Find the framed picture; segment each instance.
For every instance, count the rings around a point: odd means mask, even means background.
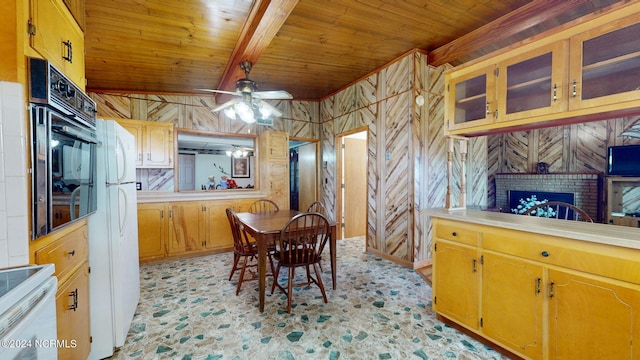
[[[249,157],[231,157],[232,164],[231,165],[231,178],[250,178]]]

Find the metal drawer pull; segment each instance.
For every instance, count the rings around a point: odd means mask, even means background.
[[[68,307],[68,310],[73,310],[74,312],[77,310],[78,306],[78,291],[77,287],[74,291],[70,292],[68,296],[71,297],[73,297],[73,304]]]
[[[456,232],[452,232],[452,236],[455,236],[453,237],[457,236],[457,233]]]
[[[546,251],[542,251],[541,254],[541,256],[546,257],[550,256],[548,255],[550,254]]]
[[[73,256],[75,255],[75,250],[71,250],[73,251],[68,252],[68,255]]]

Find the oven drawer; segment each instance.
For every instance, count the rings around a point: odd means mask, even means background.
[[[51,263],[55,264],[55,274],[61,283],[67,277],[83,262],[88,261],[88,251],[87,226],[79,226],[65,235],[65,231],[59,231],[61,237],[56,241],[36,251],[35,254],[36,262],[40,264]]]

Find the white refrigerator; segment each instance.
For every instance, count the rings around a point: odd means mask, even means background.
[[[135,137],[115,121],[97,119],[97,137],[100,143],[97,147],[97,172],[96,176],[97,196],[97,211],[89,217],[89,243],[91,331],[92,341],[89,359],[101,359],[112,356],[115,348],[121,347],[124,343],[140,298],[140,287],[138,249],[138,235],[135,162]]]

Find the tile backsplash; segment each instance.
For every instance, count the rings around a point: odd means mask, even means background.
[[[24,90],[22,84],[9,82],[0,82],[0,268],[13,266],[26,265],[29,261],[28,189],[27,176],[26,145],[29,141],[29,137],[26,131],[24,102]]]

